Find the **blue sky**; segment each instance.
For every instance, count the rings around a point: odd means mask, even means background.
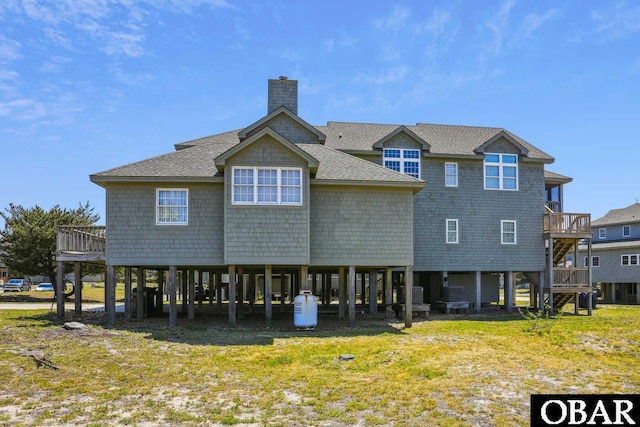
[[[93,0],[3,0],[0,4],[0,153],[3,172],[0,176],[0,208],[10,205],[74,208],[88,200],[104,222],[105,190],[89,181],[89,174],[172,151],[175,143],[247,126],[266,114],[267,79],[284,75],[299,81],[299,116],[314,125],[337,121],[404,124],[431,123],[504,127],[557,158],[548,169],[574,178],[565,189],[566,211],[592,213],[594,220],[613,208],[626,207],[640,198],[640,3],[633,1],[369,1]]]

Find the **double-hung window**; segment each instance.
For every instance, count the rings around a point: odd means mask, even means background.
[[[458,164],[453,162],[445,162],[445,186],[450,187],[458,187]]]
[[[591,266],[594,267],[598,267],[600,266],[599,261],[599,256],[592,256],[591,261]],[[588,261],[588,257],[585,257],[584,259],[584,263],[585,267],[587,267],[589,266]]]
[[[600,228],[599,231],[599,239],[606,239],[606,228]]]
[[[640,255],[636,254],[624,254],[626,255],[621,255],[621,265],[624,266],[635,266],[639,265]]]
[[[485,189],[506,190],[518,190],[518,156],[514,154],[494,154],[486,153],[484,159],[484,169]]]
[[[383,149],[383,163],[386,168],[420,179],[420,150],[416,149]]]
[[[630,237],[631,233],[630,231],[630,227],[629,225],[625,225],[624,227],[623,225],[623,234],[622,232],[623,237]]]
[[[517,244],[517,238],[516,221],[508,220],[501,220],[501,244]]]
[[[232,203],[239,205],[302,205],[302,168],[238,167],[234,167],[232,174]]]
[[[458,244],[458,219],[446,219],[446,242],[450,244]]]
[[[179,189],[156,189],[156,225],[188,225],[188,189]]]

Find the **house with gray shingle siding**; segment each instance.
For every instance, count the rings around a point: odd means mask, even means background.
[[[592,221],[593,240],[591,258],[592,278],[593,284],[599,287],[603,301],[607,303],[640,304],[640,203],[635,203],[624,208],[610,210],[602,217]],[[577,263],[581,266],[589,266],[589,258],[586,246],[582,245],[580,249]]]
[[[273,314],[272,302],[286,308],[302,288],[314,292],[322,305],[338,307],[338,315],[353,324],[356,303],[372,313],[398,305],[450,303],[451,294],[477,312],[486,306],[497,306],[501,287],[505,287],[505,307],[512,309],[514,273],[522,271],[540,292],[540,307],[553,282],[554,260],[548,255],[554,241],[546,227],[548,212],[561,212],[562,186],[572,179],[544,170],[555,159],[511,132],[501,128],[424,124],[408,125],[329,122],[324,126],[313,126],[298,116],[298,82],[284,78],[268,81],[267,115],[244,128],[177,144],[173,152],[94,174],[89,178],[106,190],[106,247],[104,259],[108,271],[108,292],[115,293],[114,268],[125,267],[125,287],[131,286],[131,270],[157,269],[160,289],[170,297],[170,324],[176,324],[176,289],[182,286],[189,315],[193,319],[196,281],[207,288],[211,304],[227,304],[230,323],[243,316],[246,308],[263,311],[268,322]],[[410,325],[412,312],[405,309],[405,322]]]

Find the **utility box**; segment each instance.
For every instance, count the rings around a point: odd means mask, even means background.
[[[460,301],[464,301],[464,287],[460,286],[448,286],[442,288],[442,300],[448,302]]]

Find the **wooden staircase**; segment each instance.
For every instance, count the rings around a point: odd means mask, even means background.
[[[558,311],[562,309],[566,305],[574,299],[575,295],[568,293],[557,293],[553,295],[553,305],[554,311]],[[544,304],[549,305],[549,298],[547,298]]]
[[[553,261],[554,265],[558,265],[559,263],[563,261],[567,254],[574,249],[576,243],[575,239],[571,239],[555,238],[553,241]]]

